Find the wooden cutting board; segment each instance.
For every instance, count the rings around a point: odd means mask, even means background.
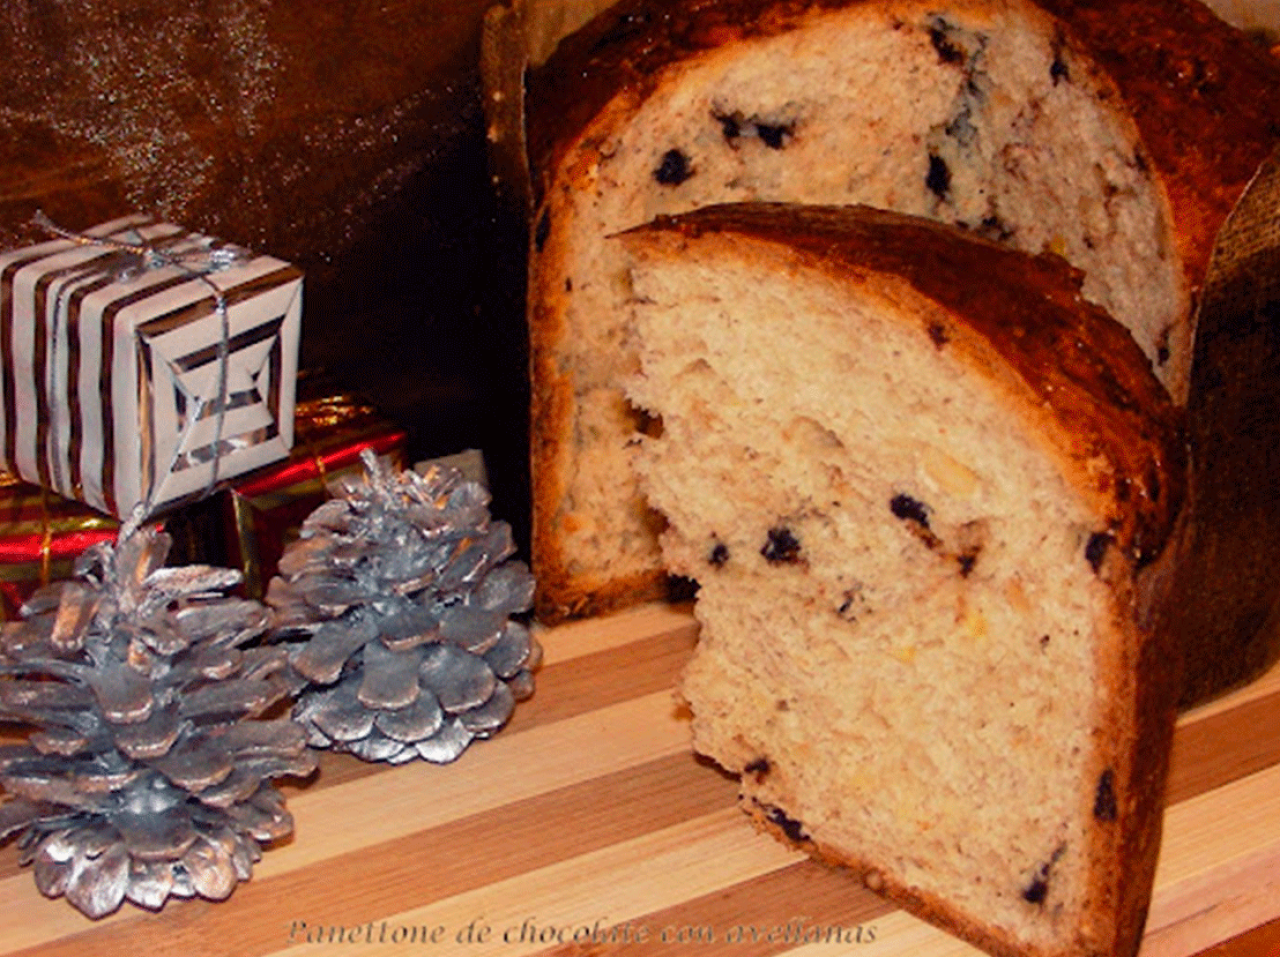
[[[286,787],[297,830],[293,841],[265,853],[252,878],[224,902],[178,901],[153,914],[129,906],[102,921],[89,921],[63,901],[43,899],[10,845],[0,849],[0,955],[99,957],[354,954],[544,955],[655,954],[911,957],[969,957],[979,952],[898,911],[841,873],[825,869],[755,832],[735,806],[736,784],[690,754],[687,727],[670,690],[695,641],[696,627],[686,608],[648,606],[609,618],[576,623],[539,634],[547,654],[536,694],[498,737],[475,746],[454,765],[370,766],[341,755],[326,755],[315,779]],[[1178,732],[1164,847],[1142,957],[1189,957],[1280,917],[1280,676],[1279,669],[1242,691],[1183,716]],[[1270,943],[1254,941],[1250,955],[1280,955],[1275,935],[1264,933]]]

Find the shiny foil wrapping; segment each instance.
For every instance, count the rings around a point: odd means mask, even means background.
[[[405,468],[405,430],[387,420],[377,409],[360,398],[346,393],[299,400],[295,415],[295,445],[288,459],[251,474],[232,484],[226,492],[225,519],[228,563],[243,574],[243,587],[248,596],[261,599],[287,545],[296,539],[304,519],[327,499],[338,482],[364,474],[360,458],[364,449],[372,449],[391,469]]]
[[[203,265],[210,239],[143,217],[127,217],[98,226],[80,241],[62,238],[0,255],[0,368],[4,372],[0,405],[0,460],[21,478],[120,518],[140,508],[150,516],[207,495],[221,482],[286,457],[293,442],[294,397],[301,318],[302,273],[278,258],[247,254],[224,269]],[[144,257],[122,253],[119,242],[146,249]]]

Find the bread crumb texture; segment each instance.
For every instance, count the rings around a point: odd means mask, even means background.
[[[1102,520],[1003,386],[942,345],[912,310],[876,288],[753,266],[751,256],[657,256],[637,266],[632,310],[643,370],[629,381],[634,401],[663,418],[662,434],[644,441],[638,460],[644,490],[671,524],[662,542],[668,568],[700,582],[696,610],[704,631],[681,688],[692,708],[695,747],[743,777],[744,800],[789,837],[874,868],[881,880],[936,899],[1019,945],[1054,951],[1093,919],[1091,847],[1114,819],[1114,797],[1097,796],[1106,758],[1099,733],[1108,656],[1121,645],[1112,595],[1086,554]]]

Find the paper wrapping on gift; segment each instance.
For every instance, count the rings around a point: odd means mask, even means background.
[[[38,486],[22,482],[9,473],[0,473],[0,621],[15,620],[22,604],[35,590],[46,584],[70,577],[76,559],[93,544],[115,540],[119,527],[117,521],[80,503],[67,501]]]
[[[110,246],[59,239],[0,255],[0,357],[4,378],[0,401],[0,457],[7,468],[26,480],[120,518],[142,503],[152,515],[207,494],[215,484],[287,457],[293,441],[294,394],[301,319],[302,275],[295,267],[267,255],[253,256],[225,269],[195,274],[191,267],[160,261],[128,278],[121,275],[121,254]],[[133,216],[98,226],[86,234],[134,244],[143,242],[171,257],[195,253],[212,240],[144,216]],[[226,309],[227,329],[224,337],[219,294]]]
[[[244,574],[244,590],[249,597],[262,598],[286,545],[296,538],[303,520],[329,497],[329,488],[345,477],[363,475],[360,454],[367,447],[398,469],[406,467],[406,431],[388,421],[375,408],[351,396],[339,395],[298,402],[295,419],[295,447],[287,460],[240,479],[228,489],[227,538],[230,564]]]

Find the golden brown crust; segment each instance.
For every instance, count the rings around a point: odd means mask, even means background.
[[[1280,482],[1280,330],[1276,318],[1280,297],[1280,249],[1274,238],[1276,198],[1280,185],[1280,167],[1274,157],[1233,216],[1204,290],[1187,415],[1192,458],[1186,523],[1174,588],[1183,601],[1168,623],[1186,660],[1181,705],[1195,705],[1256,678],[1280,659]]]
[[[607,614],[645,602],[665,600],[671,593],[672,585],[665,572],[612,580],[601,587],[587,587],[577,580],[551,578],[549,589],[539,593],[535,608],[539,622],[549,626],[570,620]]]
[[[557,436],[568,428],[573,387],[560,375],[556,374],[551,359],[552,352],[546,341],[550,333],[547,320],[535,313],[530,322],[531,352],[531,394],[530,467],[533,475],[531,545],[538,577],[538,618],[546,624],[552,624],[577,614],[578,602],[561,598],[573,591],[573,579],[568,571],[556,531],[546,518],[557,513],[557,504],[563,494],[563,480],[555,469],[556,457],[553,446]],[[551,314],[540,304],[534,304],[539,313]]]
[[[533,376],[530,451],[531,466],[540,479],[532,487],[532,551],[537,560],[538,576],[535,613],[538,620],[545,625],[553,625],[567,620],[602,614],[643,602],[668,597],[672,586],[668,575],[661,569],[603,580],[575,574],[571,571],[558,524],[559,502],[564,493],[563,478],[555,469],[561,460],[554,448],[572,418],[572,385],[551,368],[548,350],[534,347],[534,361],[543,365]]]
[[[1182,415],[1171,403],[1132,337],[1102,310],[1082,299],[1079,274],[1055,255],[1030,256],[960,233],[957,229],[870,207],[824,207],[783,204],[734,204],[709,207],[680,216],[663,217],[639,229],[671,232],[691,237],[714,231],[774,243],[833,274],[861,283],[871,273],[895,275],[963,321],[924,329],[940,348],[961,346],[974,335],[1016,374],[1033,407],[1051,415],[1081,474],[1094,485],[1093,493],[1110,502],[1112,544],[1140,568],[1157,557],[1168,540],[1184,496],[1185,452]]]
[[[623,0],[562,41],[550,60],[529,77],[529,149],[535,196],[544,193],[558,153],[563,151],[610,100],[622,94],[638,102],[659,83],[661,69],[682,59],[752,35],[767,35],[787,29],[812,8],[847,6],[850,0],[837,0],[817,3],[807,0]]]

